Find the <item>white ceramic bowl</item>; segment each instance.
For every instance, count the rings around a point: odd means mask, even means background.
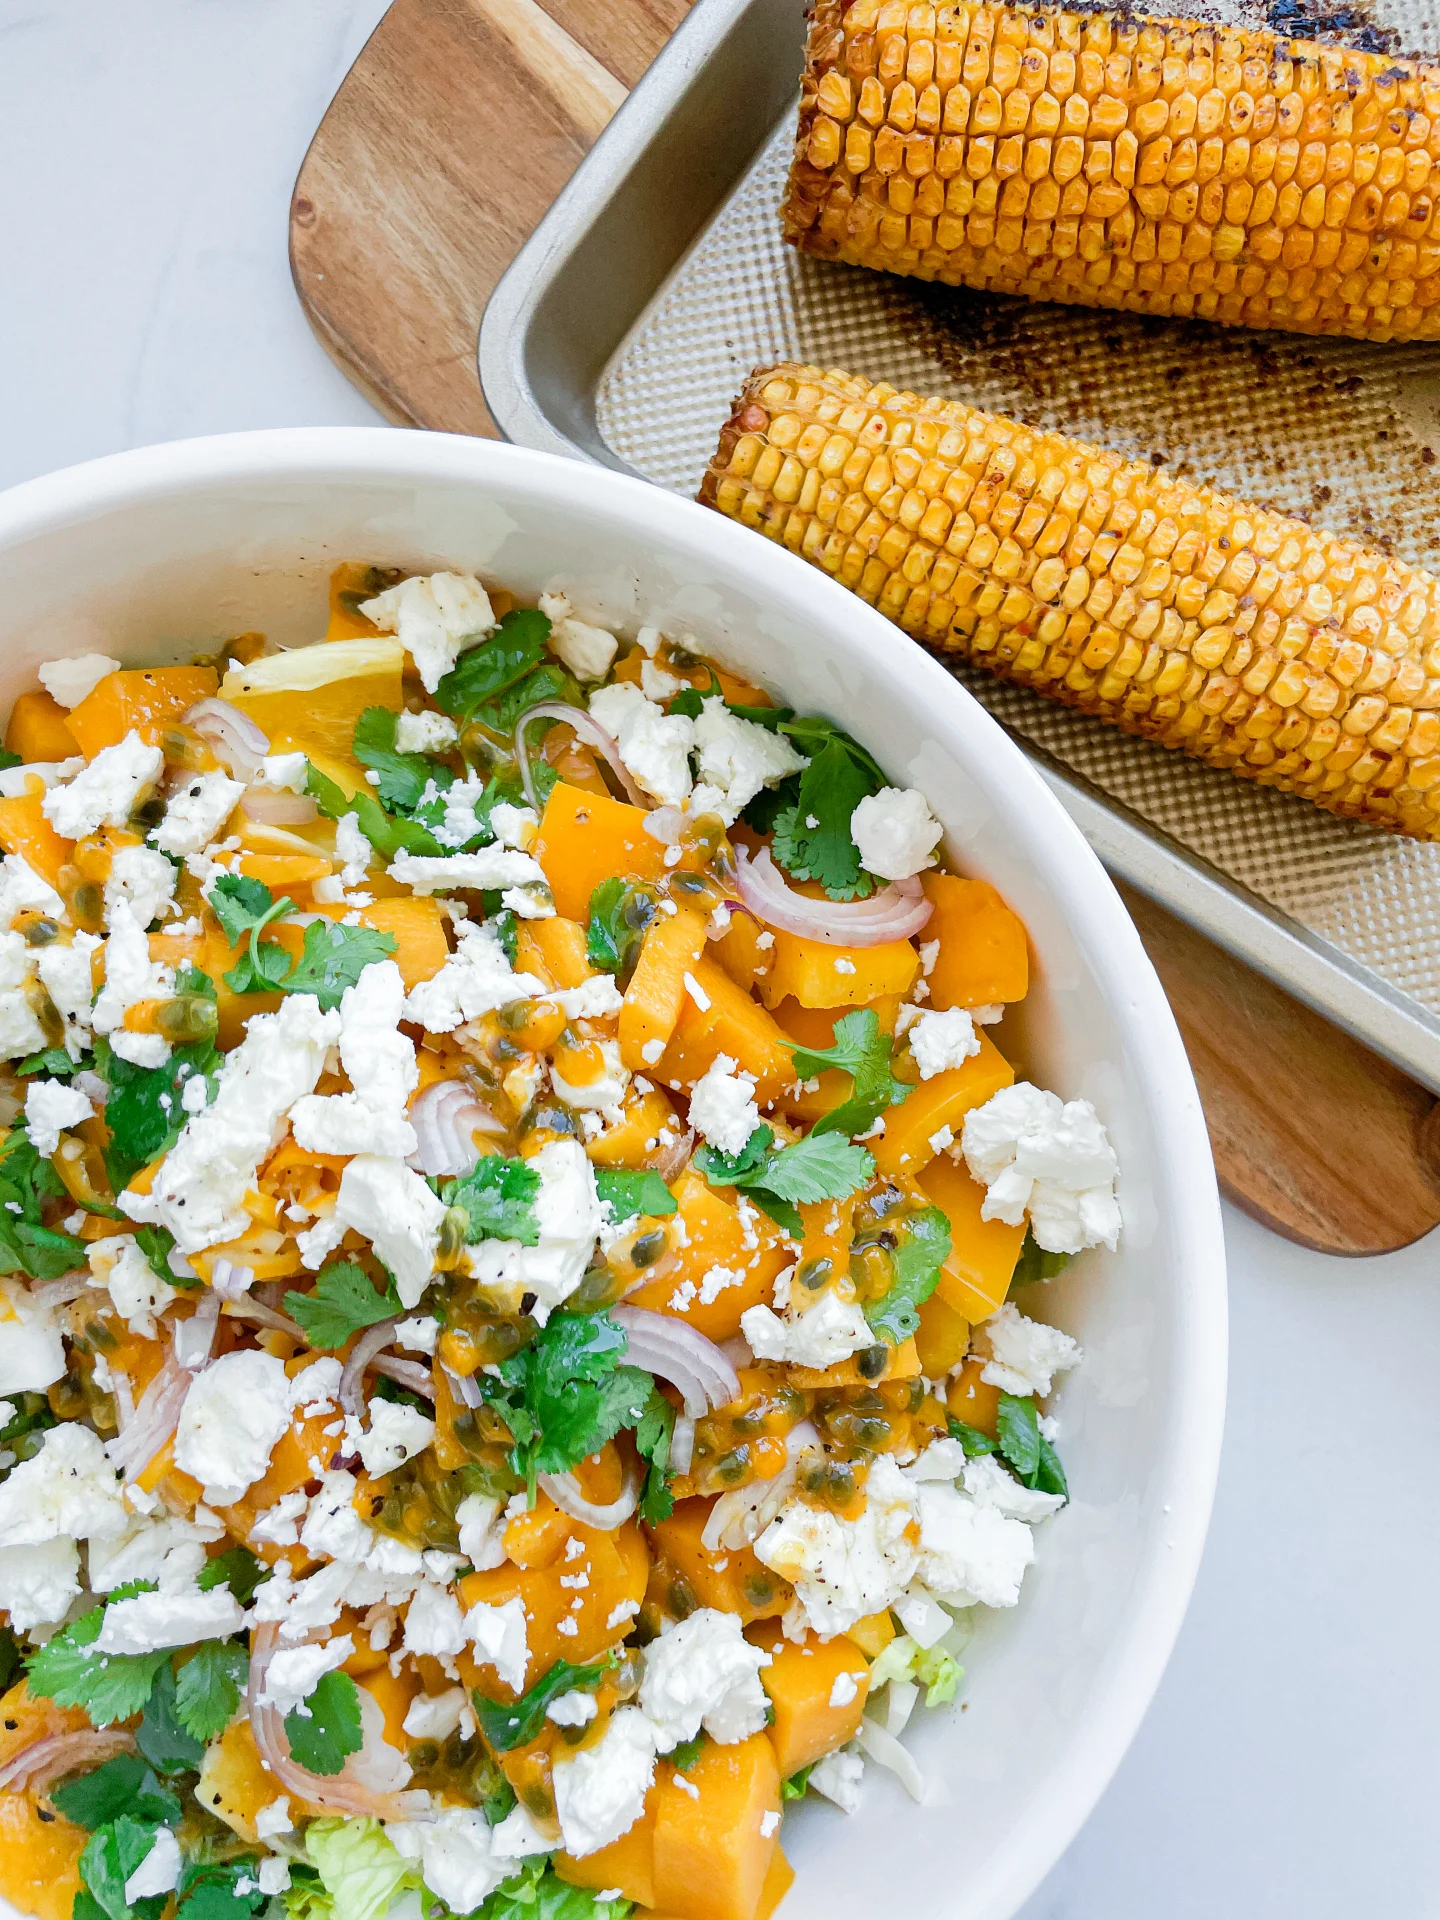
[[[0,654],[5,708],[44,659],[93,648],[138,664],[183,657],[248,628],[297,644],[323,632],[326,576],[337,560],[476,570],[525,596],[563,586],[586,614],[634,629],[648,619],[682,632],[794,704],[844,723],[901,783],[922,787],[946,828],[951,861],[997,886],[1026,922],[1038,965],[1022,1019],[1010,1016],[998,1036],[1024,1076],[1097,1105],[1119,1154],[1125,1230],[1118,1253],[1085,1255],[1048,1291],[1043,1310],[1082,1339],[1087,1359],[1058,1396],[1071,1506],[1037,1533],[1038,1559],[1015,1611],[987,1616],[970,1647],[964,1711],[919,1716],[907,1739],[933,1784],[930,1804],[918,1806],[872,1768],[859,1816],[808,1802],[785,1829],[798,1876],[786,1920],[854,1920],[907,1912],[1006,1920],[1052,1865],[1106,1785],[1154,1692],[1183,1615],[1205,1535],[1221,1439],[1227,1353],[1223,1247],[1215,1182],[1200,1107],[1175,1024],[1127,913],[1081,836],[1027,762],[965,690],[872,610],[790,554],[713,513],[611,472],[484,441],[381,430],[297,430],[192,441],[120,455],[32,482],[0,497]]]

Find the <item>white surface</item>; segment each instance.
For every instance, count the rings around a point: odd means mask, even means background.
[[[1418,1919],[1439,1914],[1440,1832],[1434,1816],[1434,1727],[1440,1720],[1440,1662],[1432,1616],[1440,1569],[1440,1500],[1433,1468],[1435,1355],[1440,1351],[1440,1248],[1435,1240],[1378,1262],[1339,1262],[1296,1250],[1227,1209],[1232,1311],[1231,1390],[1225,1458],[1206,1558],[1175,1656],[1134,1748],[1084,1831],[1023,1911],[1027,1920],[1214,1920],[1214,1915],[1343,1920],[1370,1909]],[[346,65],[384,7],[377,0],[16,0],[0,9],[0,217],[6,237],[6,297],[0,304],[0,481],[8,483],[80,458],[171,435],[273,423],[358,423],[375,418],[314,343],[291,291],[284,247],[287,196],[306,143]],[[955,1876],[963,1875],[967,1833],[957,1820]]]
[[[1046,1314],[1085,1343],[1088,1357],[1057,1398],[1067,1461],[1081,1493],[1050,1526],[1022,1607],[978,1622],[967,1719],[928,1718],[911,1745],[934,1790],[918,1807],[888,1778],[871,1785],[868,1822],[837,1849],[823,1807],[796,1810],[794,1920],[920,1905],[952,1865],[954,1805],[970,1812],[965,1875],[946,1899],[952,1920],[1008,1920],[1091,1810],[1148,1707],[1188,1600],[1210,1507],[1222,1436],[1226,1331],[1221,1221],[1198,1103],[1171,1014],[1117,894],[1040,776],[977,704],[923,651],[895,649],[881,616],[744,529],[639,481],[489,441],[380,430],[302,429],[179,441],[66,469],[0,496],[0,699],[63,641],[102,634],[120,659],[139,662],[253,628],[293,642],[321,631],[331,567],[354,554],[423,574],[449,566],[503,581],[523,599],[562,590],[589,616],[632,633],[651,621],[733,669],[782,689],[798,708],[849,718],[894,777],[927,793],[954,859],[1001,890],[1024,920],[1037,961],[1030,992],[998,1031],[1021,1071],[1096,1103],[1120,1160],[1121,1245],[1082,1256],[1049,1291]]]

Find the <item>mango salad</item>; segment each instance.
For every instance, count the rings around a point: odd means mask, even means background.
[[[251,632],[190,663],[131,668],[98,653],[47,661],[11,710],[0,778],[0,1654],[0,1895],[37,1920],[431,1920],[446,1912],[495,1920],[767,1920],[791,1883],[782,1822],[855,1812],[872,1766],[928,1791],[901,1737],[914,1713],[955,1703],[974,1611],[1015,1606],[1041,1523],[1068,1499],[1051,1391],[1080,1348],[1010,1296],[1120,1233],[1115,1158],[1095,1107],[1015,1078],[1004,1021],[1030,984],[1025,928],[991,885],[945,868],[929,796],[893,785],[860,740],[701,657],[683,632],[613,633],[554,592],[532,607],[466,573],[415,576],[354,564],[336,572],[325,638],[282,652]]]

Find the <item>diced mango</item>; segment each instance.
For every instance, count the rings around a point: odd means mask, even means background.
[[[749,1226],[737,1207],[715,1192],[701,1177],[687,1170],[672,1186],[679,1217],[687,1239],[665,1256],[655,1277],[627,1295],[627,1304],[674,1315],[716,1342],[731,1338],[739,1331],[741,1316],[749,1307],[770,1302],[775,1278],[788,1261],[778,1229],[753,1206]]]
[[[859,1006],[883,996],[905,997],[920,970],[918,950],[908,941],[895,941],[867,947],[842,947],[781,931],[775,934],[774,963],[759,987],[766,1006],[773,1008],[789,995],[805,1008],[839,1008]]]
[[[686,1583],[700,1604],[736,1614],[746,1622],[782,1614],[794,1595],[791,1586],[764,1566],[749,1548],[709,1550],[701,1539],[714,1501],[706,1497],[678,1501],[668,1518],[648,1528],[656,1549]]]
[[[742,1741],[725,1746],[708,1741],[684,1776],[689,1788],[677,1784],[673,1767],[661,1768],[654,1840],[655,1906],[684,1920],[755,1920],[777,1844],[780,1780],[772,1746],[763,1732]]]
[[[69,712],[42,688],[21,693],[12,708],[4,738],[4,748],[29,763],[62,761],[81,751],[69,726]]]
[[[945,1154],[936,1156],[919,1175],[918,1184],[946,1215],[951,1228],[951,1250],[941,1272],[936,1295],[972,1323],[988,1319],[1004,1302],[1024,1241],[1026,1225],[1011,1226],[1001,1221],[985,1221],[980,1217],[986,1189],[971,1177],[964,1165]]]
[[[257,659],[226,675],[220,689],[221,697],[245,712],[268,736],[273,751],[305,751],[318,759],[322,753],[350,766],[359,777],[359,765],[353,758],[353,735],[360,714],[369,707],[401,708],[404,652],[397,639],[389,637],[361,638],[319,643]]]
[[[782,1780],[854,1738],[868,1693],[869,1665],[858,1645],[842,1633],[826,1640],[809,1631],[801,1643],[785,1639],[777,1621],[765,1621],[748,1628],[746,1637],[770,1653],[771,1663],[759,1675],[774,1712],[769,1732]],[[838,1704],[831,1704],[834,1694],[842,1696]]]
[[[706,917],[690,910],[659,915],[645,933],[635,971],[626,990],[617,1028],[622,1061],[633,1072],[644,1072],[659,1059],[674,1032],[686,1000],[685,976],[697,967],[706,945]]]
[[[772,1015],[756,1002],[707,954],[693,968],[693,977],[708,1005],[702,1007],[688,991],[669,1047],[649,1072],[665,1085],[688,1086],[704,1076],[719,1055],[725,1054],[756,1079],[759,1103],[766,1104],[794,1080],[791,1053]]]
[[[714,956],[733,980],[747,992],[753,992],[769,972],[774,962],[774,936],[747,913],[737,912],[732,915],[727,932],[712,944]]]
[[[646,811],[629,804],[560,783],[551,790],[531,852],[549,880],[558,915],[583,923],[588,919],[592,893],[604,880],[617,876],[655,881],[664,873],[664,846],[645,830]]]
[[[257,1842],[256,1815],[282,1796],[282,1790],[262,1762],[247,1719],[242,1718],[232,1721],[222,1734],[206,1748],[195,1790],[199,1804],[225,1823],[243,1840],[252,1845]],[[320,1811],[292,1798],[292,1811]]]
[[[586,936],[585,915],[576,920],[558,914],[526,923],[520,929],[519,970],[525,970],[527,942],[533,944],[544,968],[557,988],[565,990],[580,986],[597,971],[588,960]]]
[[[12,798],[0,798],[0,847],[4,852],[21,855],[34,871],[53,886],[58,887],[60,870],[70,858],[71,844],[60,836],[45,817],[42,810],[43,793],[31,792]]]
[[[403,1754],[411,1743],[411,1737],[405,1733],[403,1724],[410,1707],[421,1688],[420,1678],[408,1661],[398,1674],[392,1674],[387,1659],[377,1666],[356,1667],[347,1661],[346,1667],[377,1703],[384,1717],[384,1739]],[[353,1661],[369,1661],[369,1652],[362,1640],[362,1653],[352,1656]]]
[[[895,1626],[889,1611],[883,1611],[861,1618],[848,1631],[848,1636],[870,1660],[874,1661],[895,1636]]]
[[[243,853],[239,862],[239,871],[246,877],[259,880],[278,895],[288,889],[307,887],[316,880],[328,877],[332,871],[332,861],[318,854],[278,853],[252,853]]]
[[[882,1371],[874,1375],[862,1374],[859,1363],[861,1355],[854,1355],[824,1370],[794,1367],[788,1369],[789,1383],[803,1391],[827,1391],[838,1387],[871,1386],[887,1381],[919,1378],[922,1369],[913,1337],[885,1350],[885,1363]]]
[[[1014,1081],[1014,1070],[984,1033],[979,1034],[980,1051],[959,1067],[947,1069],[919,1083],[902,1102],[886,1111],[884,1134],[869,1143],[880,1173],[915,1175],[934,1158],[938,1149],[930,1142],[947,1125],[957,1137],[965,1114]]]
[[[14,1912],[41,1920],[69,1920],[80,1888],[78,1862],[90,1834],[41,1803],[39,1796],[11,1789],[0,1796],[0,1893]]]
[[[191,706],[217,692],[217,674],[209,667],[178,666],[120,671],[107,675],[68,715],[69,730],[88,759],[105,747],[119,743],[133,729],[147,744],[158,745],[164,732]]]
[[[972,1355],[964,1361],[959,1373],[949,1386],[946,1401],[948,1413],[956,1419],[994,1437],[1001,1389],[983,1380],[981,1375],[987,1362],[984,1357]]]
[[[440,901],[434,897],[405,896],[376,901],[370,906],[358,910],[362,924],[392,935],[397,943],[393,958],[399,968],[407,990],[433,977],[450,958]]]
[[[637,1167],[653,1152],[661,1131],[671,1127],[677,1138],[683,1130],[667,1097],[657,1087],[644,1094],[635,1092],[632,1085],[623,1101],[621,1121],[587,1143],[586,1152],[593,1164],[610,1167]]]
[[[1028,946],[1024,925],[989,884],[940,873],[923,874],[922,885],[935,910],[921,937],[926,942],[939,940],[939,954],[929,977],[930,1005],[938,1009],[1016,1002],[1028,992]]]
[[[653,1786],[647,1794],[640,1819],[619,1839],[579,1859],[562,1851],[553,1858],[556,1875],[569,1884],[598,1891],[613,1888],[642,1908],[654,1904],[654,1840],[656,1816],[660,1795],[658,1786]]]
[[[938,1289],[919,1309],[920,1323],[915,1335],[916,1348],[924,1375],[931,1379],[943,1379],[962,1360],[968,1350],[970,1333],[970,1322],[955,1309]]]
[[[500,1606],[513,1597],[522,1598],[528,1620],[527,1686],[562,1658],[578,1665],[595,1658],[616,1640],[616,1629],[608,1623],[618,1607],[633,1601],[637,1611],[648,1584],[649,1560],[633,1521],[616,1537],[573,1523],[570,1536],[581,1540],[582,1552],[562,1567],[572,1586],[560,1586],[561,1566],[556,1563],[531,1571],[510,1563],[463,1577],[459,1587],[465,1608],[480,1602]],[[481,1665],[467,1680],[489,1696],[509,1700],[515,1696],[498,1681],[493,1666]],[[475,1662],[461,1661],[462,1673],[475,1669]],[[574,1584],[582,1574],[588,1583],[581,1588]]]

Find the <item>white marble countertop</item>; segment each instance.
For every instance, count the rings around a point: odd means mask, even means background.
[[[1085,1830],[1025,1909],[1026,1920],[1349,1920],[1357,1912],[1440,1917],[1440,1856],[1435,1727],[1440,1724],[1440,1426],[1434,1413],[1440,1338],[1440,1239],[1376,1261],[1341,1262],[1294,1249],[1230,1210],[1232,1349],[1228,1438],[1208,1552],[1174,1660],[1136,1744]],[[0,486],[94,455],[163,439],[260,425],[372,423],[376,417],[314,342],[291,288],[285,251],[288,192],[314,126],[385,3],[381,0],[0,0],[0,226],[6,259],[0,301]]]

